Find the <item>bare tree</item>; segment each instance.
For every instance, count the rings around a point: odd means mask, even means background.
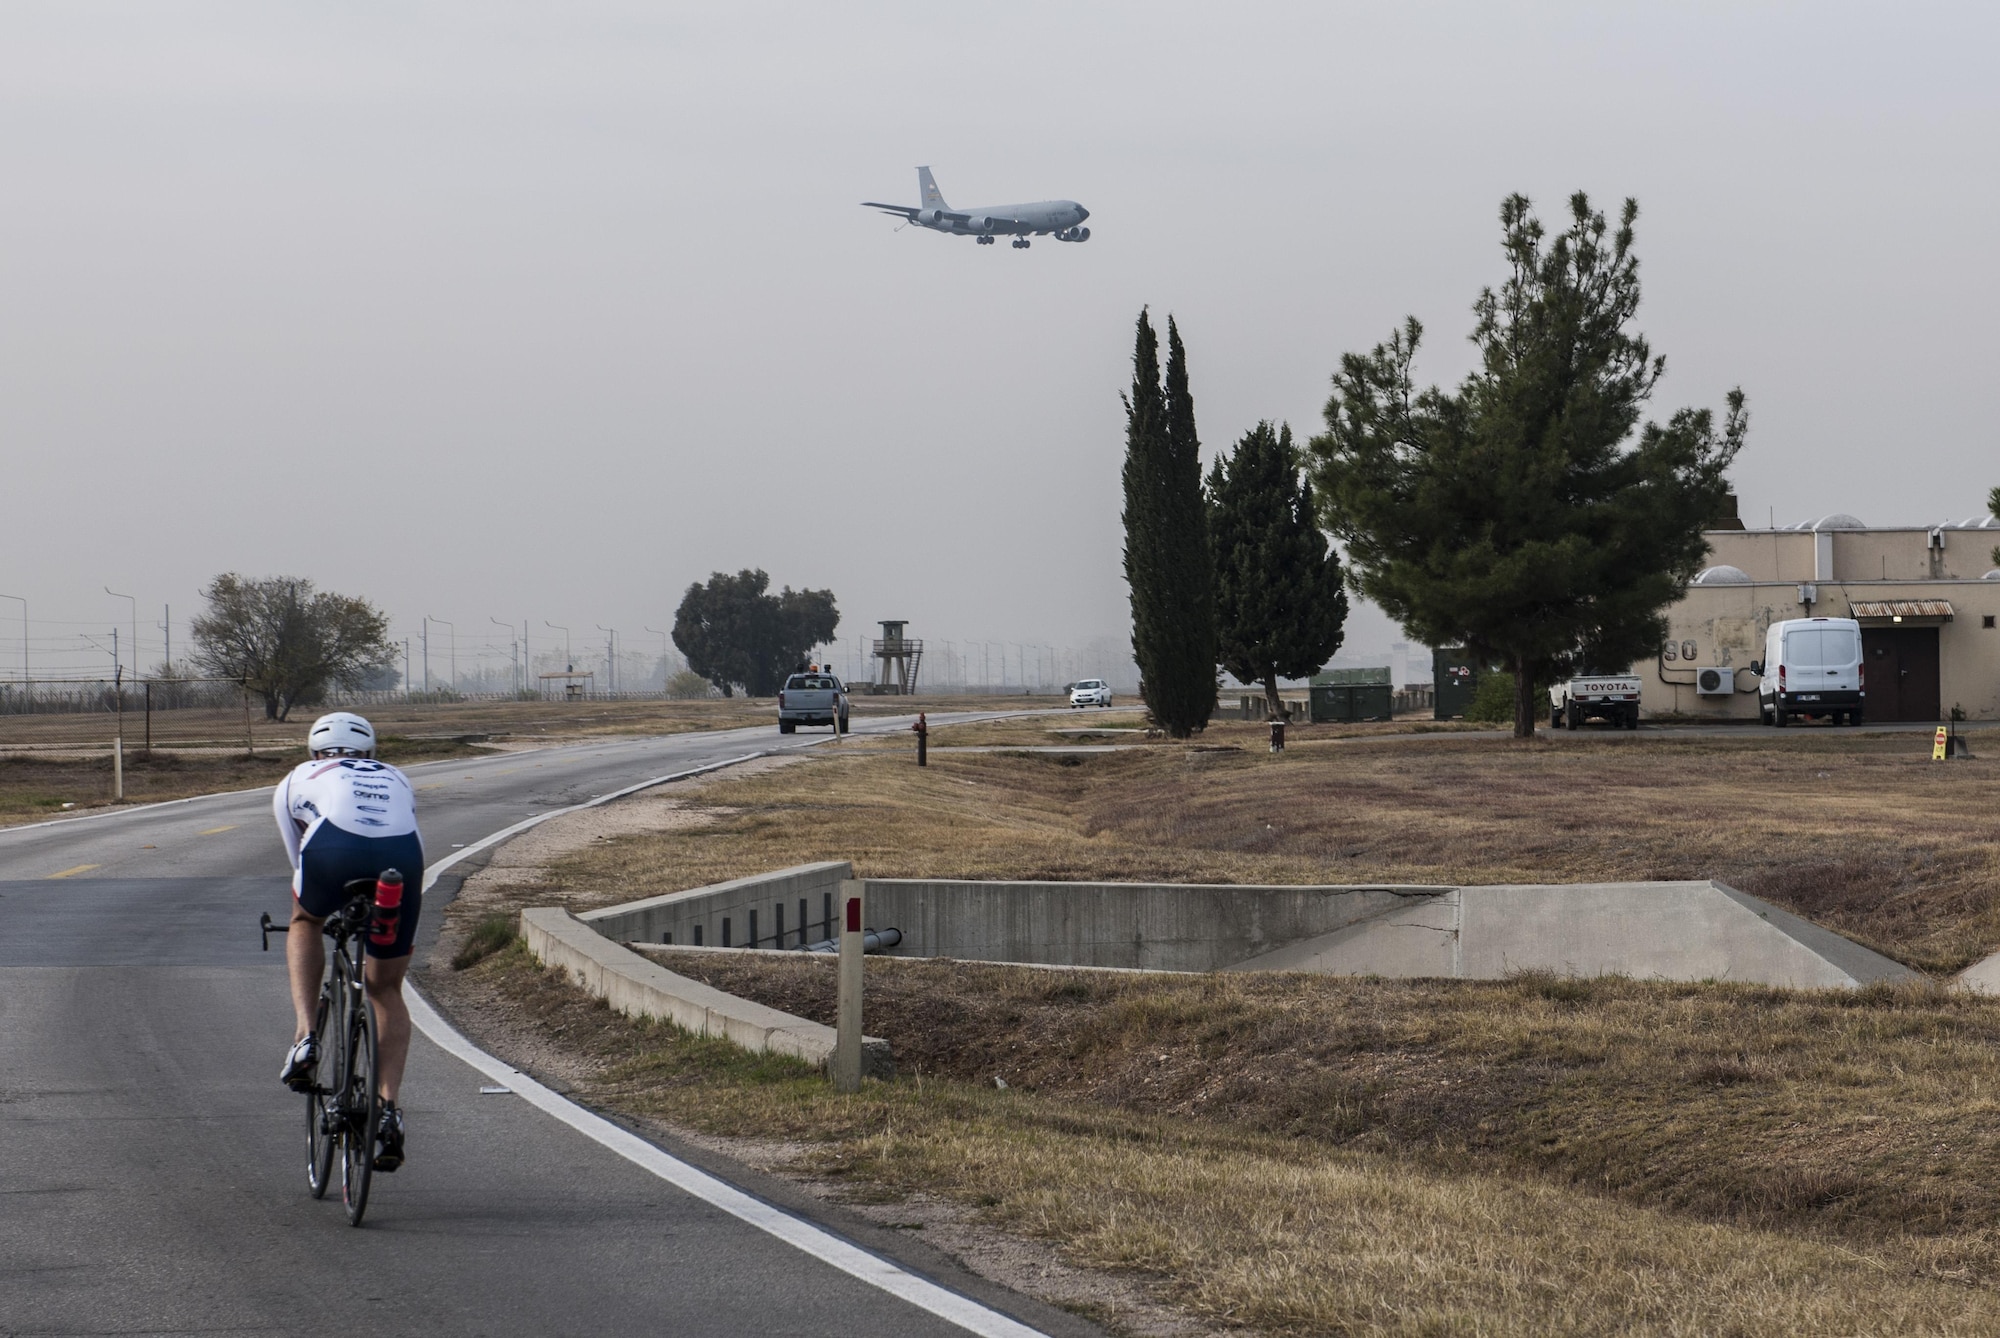
[[[227,572],[213,579],[203,593],[209,608],[191,624],[196,662],[210,673],[239,680],[262,698],[268,719],[286,721],[293,706],[316,703],[330,686],[352,686],[393,657],[394,649],[387,640],[387,616],[363,599],[317,591],[310,579],[280,576],[253,580]]]

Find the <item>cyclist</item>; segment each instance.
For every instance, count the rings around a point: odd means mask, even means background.
[[[308,737],[310,760],[298,766],[277,786],[272,807],[293,868],[293,908],[287,950],[296,1035],[281,1072],[281,1080],[296,1090],[311,1090],[319,1058],[318,1040],[311,1031],[326,959],[321,923],[342,905],[344,884],[395,867],[406,880],[396,936],[390,945],[368,942],[364,982],[377,1019],[382,1122],[374,1169],[392,1173],[404,1160],[404,1124],[397,1100],[410,1040],[412,1022],[401,992],[421,908],[424,857],[411,784],[399,770],[375,759],[376,737],[370,722],[357,715],[338,711],[315,720]]]

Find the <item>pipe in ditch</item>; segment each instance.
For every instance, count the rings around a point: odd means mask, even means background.
[[[897,947],[902,941],[903,936],[899,928],[867,929],[863,932],[863,953],[878,953]],[[839,946],[837,938],[830,938],[809,945],[803,951],[825,954],[837,954]]]

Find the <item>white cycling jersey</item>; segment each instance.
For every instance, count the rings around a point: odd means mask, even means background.
[[[303,848],[324,824],[353,835],[377,837],[403,836],[418,832],[413,788],[402,771],[374,759],[351,757],[314,759],[296,767],[276,789],[272,805],[296,877]]]

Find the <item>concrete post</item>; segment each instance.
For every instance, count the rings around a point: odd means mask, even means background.
[[[863,940],[863,883],[858,880],[842,881],[839,897],[841,908],[837,993],[836,1046],[830,1070],[836,1092],[853,1093],[860,1089],[863,1057],[863,975],[865,946]]]

